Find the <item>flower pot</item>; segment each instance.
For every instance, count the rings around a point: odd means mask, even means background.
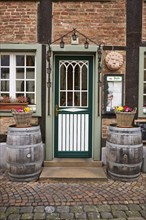
[[[16,123],[16,127],[21,128],[29,127],[31,126],[32,112],[33,111],[29,112],[17,112],[13,110],[12,113]]]
[[[23,108],[27,106],[29,104],[27,103],[0,103],[0,111],[11,111],[13,109]]]
[[[132,125],[134,118],[136,112],[134,111],[132,112],[115,112],[116,114],[117,123],[117,127],[128,127],[126,128],[132,127]]]

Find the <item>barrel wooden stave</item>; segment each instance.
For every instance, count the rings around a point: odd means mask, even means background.
[[[10,145],[15,145],[19,146],[26,145],[36,144],[41,142],[41,134],[39,126],[36,126],[36,128],[32,127],[28,128],[21,128],[21,130],[13,127],[10,127],[9,132],[8,130],[7,140],[7,144]]]
[[[12,180],[19,181],[29,181],[38,179],[40,173],[42,169],[42,165],[44,158],[44,148],[41,140],[40,137],[38,139],[38,134],[40,135],[41,134],[39,125],[38,127],[37,125],[37,129],[32,127],[32,129],[30,128],[26,130],[27,129],[17,128],[9,128],[8,134],[7,149],[7,165],[9,178]],[[28,142],[27,142],[26,138],[28,137]],[[14,140],[19,139],[17,142]],[[16,138],[15,135],[15,131],[16,133]],[[22,140],[24,141],[22,144]],[[20,136],[18,134],[19,132]]]
[[[140,128],[118,128],[111,126],[109,126],[109,131],[106,144],[106,149],[107,167],[107,171],[110,176],[115,179],[126,181],[132,181],[138,178],[139,177],[142,163],[142,154],[143,150],[142,137]]]

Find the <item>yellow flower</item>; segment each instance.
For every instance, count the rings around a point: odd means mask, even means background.
[[[122,106],[117,106],[116,108],[115,106],[115,111],[122,112],[124,111],[124,107]]]
[[[24,112],[30,112],[31,110],[31,108],[27,107],[25,107],[24,110]]]

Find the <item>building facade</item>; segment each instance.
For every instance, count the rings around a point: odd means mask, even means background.
[[[105,145],[108,125],[112,123],[116,123],[115,115],[113,110],[114,106],[126,104],[132,107],[137,107],[137,118],[144,120],[145,116],[146,92],[145,94],[146,62],[146,2],[143,0],[93,0],[89,1],[67,0],[62,1],[56,0],[44,0],[8,1],[0,0],[0,16],[1,20],[0,33],[0,67],[1,71],[0,82],[0,96],[9,96],[15,98],[23,95],[29,97],[29,106],[33,108],[33,123],[40,123],[43,141],[45,144],[45,160],[51,160],[55,157],[64,157],[71,158],[75,157],[86,158],[92,158],[95,160],[101,160],[101,150]],[[7,133],[8,126],[15,123],[11,113],[6,111],[0,110],[0,131],[1,137]]]

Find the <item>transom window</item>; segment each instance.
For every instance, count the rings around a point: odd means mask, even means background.
[[[36,62],[35,53],[1,53],[0,58],[0,96],[8,96],[15,99],[16,98],[20,96],[24,96],[27,97],[29,105],[30,104],[36,104]]]

